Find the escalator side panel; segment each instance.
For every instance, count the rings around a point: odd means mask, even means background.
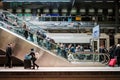
[[[54,54],[40,47],[33,45],[34,44],[30,42],[25,39],[22,39],[17,36],[6,31],[0,28],[0,49],[4,51],[5,51],[7,44],[11,42],[14,42],[15,45],[13,50],[14,52],[13,51],[13,56],[14,56],[21,60],[25,60],[24,59],[25,54],[29,53],[31,48],[35,48],[36,51],[39,51],[41,56],[40,57],[37,61],[37,63],[41,66],[46,67],[50,67],[51,65],[51,67],[55,66],[53,67],[58,66],[76,66],[70,63],[66,60],[57,56]]]

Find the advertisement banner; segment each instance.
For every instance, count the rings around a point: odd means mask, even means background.
[[[93,33],[92,34],[93,38],[99,38],[100,34],[100,30],[99,25],[95,26],[93,29]]]

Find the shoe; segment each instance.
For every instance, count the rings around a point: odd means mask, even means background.
[[[37,66],[37,70],[39,67],[40,66]]]
[[[12,68],[12,66],[9,66],[9,68]]]
[[[5,66],[4,64],[4,68],[7,68],[6,64]]]
[[[31,68],[34,69],[36,68]]]

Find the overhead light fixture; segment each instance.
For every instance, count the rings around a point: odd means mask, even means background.
[[[71,0],[4,0],[1,2],[71,2]]]
[[[85,0],[87,1],[83,1],[86,2],[93,2],[90,0]]]
[[[100,1],[95,1],[98,2],[104,2],[102,1],[98,0]]]
[[[113,2],[115,1],[109,0],[106,2]]]

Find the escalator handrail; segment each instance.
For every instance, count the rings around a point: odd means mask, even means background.
[[[24,20],[13,14],[8,11],[3,10],[0,12],[6,12],[13,16],[14,17],[22,21],[23,21],[24,24],[24,22],[28,24],[26,25],[33,26],[37,26],[39,25],[35,25],[29,22]],[[43,29],[39,27],[39,28],[45,32],[46,33],[48,33],[48,31],[46,31]]]

